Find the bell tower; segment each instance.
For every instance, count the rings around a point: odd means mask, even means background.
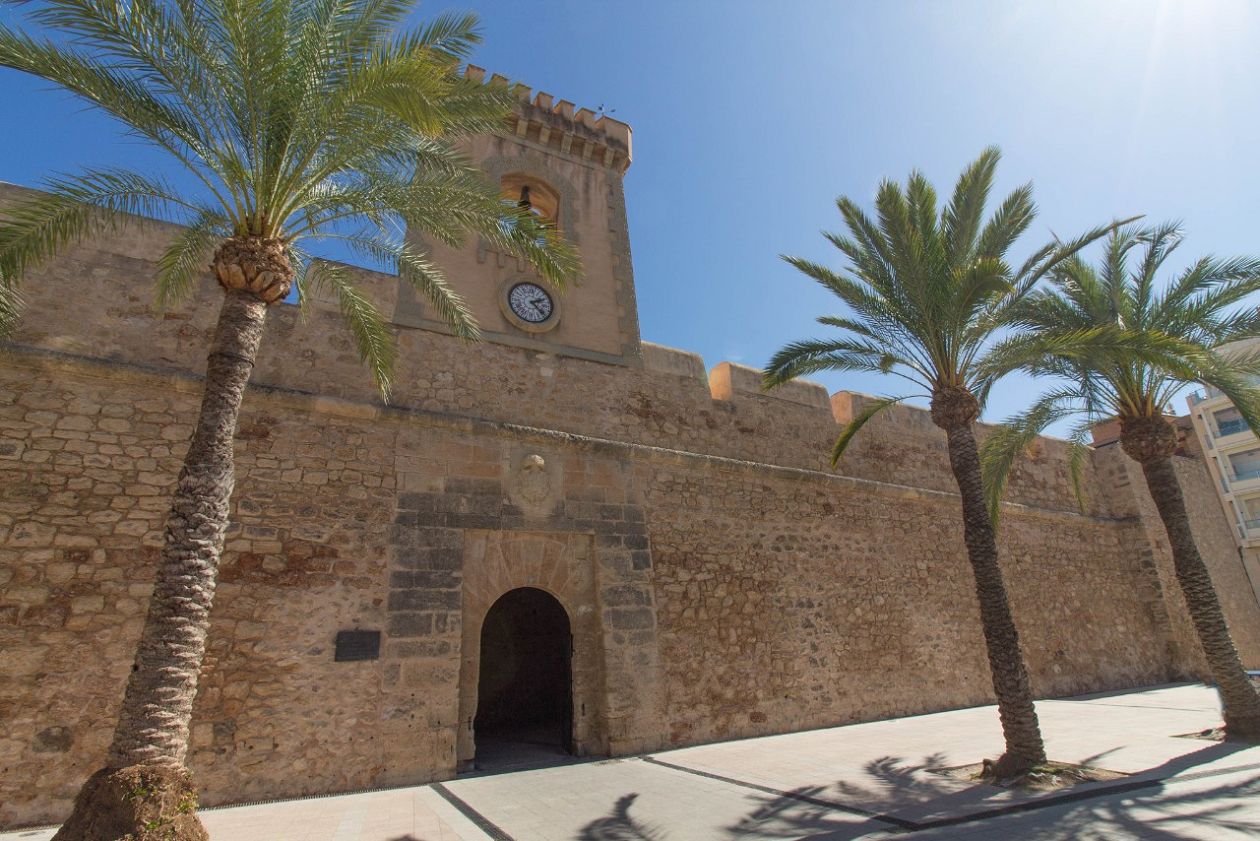
[[[622,178],[631,163],[631,131],[629,125],[539,92],[518,83],[511,88],[519,99],[511,128],[501,136],[476,136],[464,150],[499,187],[505,200],[515,202],[555,224],[580,253],[583,274],[563,291],[548,287],[525,261],[499,251],[483,239],[471,238],[457,250],[434,243],[424,243],[457,290],[468,301],[482,329],[482,340],[616,364],[641,365],[640,339]],[[445,331],[424,300],[403,283],[393,321],[404,326]],[[483,82],[486,71],[470,65],[465,76]],[[508,79],[495,74],[486,84],[508,86]]]

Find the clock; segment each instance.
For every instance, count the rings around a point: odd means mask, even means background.
[[[531,282],[518,282],[507,289],[507,308],[519,320],[535,327],[545,324],[553,318],[556,309],[554,300],[548,292],[540,286]]]

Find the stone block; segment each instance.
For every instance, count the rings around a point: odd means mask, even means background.
[[[390,637],[400,638],[424,636],[433,632],[433,613],[411,613],[391,612],[388,618],[387,632]]]
[[[605,607],[612,608],[632,606],[651,606],[652,600],[649,592],[641,587],[629,585],[605,588],[601,593],[601,600]]]
[[[394,590],[390,592],[387,603],[389,611],[446,610],[458,610],[460,605],[460,590],[455,590],[410,589],[412,590]]]
[[[653,610],[645,608],[639,609],[613,609],[606,612],[612,628],[619,630],[634,630],[651,628],[654,622]]]
[[[419,571],[428,570],[442,570],[451,571],[459,569],[462,562],[462,553],[459,549],[451,548],[400,548],[396,552],[395,565],[398,569]]]

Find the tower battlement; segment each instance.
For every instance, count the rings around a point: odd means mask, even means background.
[[[578,108],[571,102],[541,91],[535,92],[524,83],[514,83],[504,76],[494,73],[486,82],[486,69],[469,64],[465,70],[465,77],[471,80],[510,88],[519,100],[513,130],[516,137],[542,146],[568,157],[601,165],[622,174],[629,168],[632,158],[631,129],[628,124],[585,108]]]

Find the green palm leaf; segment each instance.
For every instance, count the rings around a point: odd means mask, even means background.
[[[823,234],[846,260],[841,270],[802,257],[784,256],[784,260],[834,294],[846,308],[846,314],[819,318],[820,323],[840,330],[841,338],[790,343],[778,352],[765,368],[765,383],[770,389],[795,377],[828,371],[859,371],[885,373],[903,377],[930,395],[943,388],[961,388],[983,398],[1017,356],[1022,361],[1047,349],[997,340],[1002,331],[1050,306],[1044,297],[1031,294],[1038,280],[1070,263],[1078,252],[1124,222],[1100,226],[1066,242],[1055,240],[1038,249],[1016,269],[1006,259],[1007,252],[1036,216],[1029,185],[1015,189],[986,220],[984,211],[1001,154],[992,146],[962,172],[948,204],[940,209],[934,189],[920,173],[912,173],[904,186],[886,179],[877,190],[874,219],[848,197],[836,200],[846,232]]]
[[[397,353],[393,335],[382,313],[354,282],[350,270],[345,265],[321,262],[312,266],[306,276],[311,293],[317,293],[321,287],[328,286],[335,292],[341,312],[353,336],[359,356],[369,368],[385,396],[389,393],[393,368]]]
[[[99,169],[48,181],[42,194],[8,209],[0,230],[0,329],[10,328],[19,306],[18,286],[24,275],[66,246],[142,215],[186,224],[159,261],[158,298],[163,305],[182,300],[197,280],[218,238],[251,237],[284,241],[295,269],[304,271],[305,240],[350,238],[351,244],[420,290],[456,335],[476,337],[473,315],[441,271],[414,242],[427,241],[458,245],[472,235],[531,262],[545,280],[560,287],[581,271],[576,254],[555,229],[500,201],[498,190],[460,153],[461,140],[475,133],[501,131],[516,99],[509,89],[463,78],[459,64],[481,40],[475,15],[443,15],[410,32],[399,29],[414,3],[392,0],[49,0],[29,8],[27,19],[60,37],[48,38],[0,25],[0,65],[47,79],[110,115],[195,177],[200,188],[187,194],[139,173]],[[370,299],[352,290],[356,274],[324,269],[314,273],[335,290],[359,349],[384,391],[395,356],[382,348],[390,337],[373,326]]]
[[[904,397],[879,398],[865,404],[859,412],[843,428],[832,449],[830,456],[830,462],[833,467],[837,465],[852,440],[861,429],[880,412],[902,401]]]
[[[1159,418],[1172,411],[1171,401],[1188,385],[1205,381],[1230,397],[1252,429],[1260,429],[1260,390],[1253,385],[1255,373],[1260,373],[1260,357],[1255,353],[1220,353],[1221,344],[1260,336],[1260,315],[1245,303],[1260,287],[1260,260],[1242,257],[1223,259],[1205,257],[1194,262],[1161,291],[1157,281],[1159,271],[1181,240],[1181,232],[1168,222],[1148,229],[1118,228],[1111,233],[1097,268],[1078,259],[1061,262],[1052,272],[1052,290],[1032,294],[1015,304],[1009,322],[1020,331],[996,345],[984,363],[992,377],[1016,370],[1073,381],[1081,400],[1064,402],[1062,387],[1055,387],[1028,412],[1009,422],[1025,433],[1047,417],[1046,400],[1055,406],[1052,421],[1079,415],[1085,427],[1109,417]],[[985,447],[990,488],[1004,486],[1002,475],[1012,464],[1012,453],[994,443]],[[1016,440],[1018,432],[1000,432],[989,439],[993,442]],[[1134,268],[1131,255],[1140,255]]]

